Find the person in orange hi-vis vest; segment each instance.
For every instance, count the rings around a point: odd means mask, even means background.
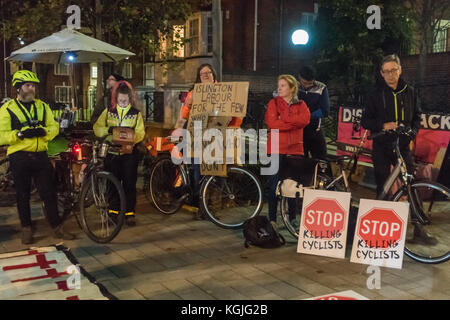
[[[187,95],[184,104],[180,110],[180,114],[175,126],[175,129],[172,133],[172,137],[181,136],[181,129],[187,127],[187,121],[188,121],[193,99],[192,95],[194,86],[190,90]],[[197,70],[197,73],[195,83],[217,83],[217,78],[216,73],[213,68],[210,64],[201,64]],[[199,191],[199,183],[201,178],[200,171],[200,164],[194,164],[194,184],[195,188],[194,193],[194,205],[199,207],[199,212],[196,217],[201,219],[205,219],[205,214],[200,210],[199,201],[199,197],[198,193]],[[232,119],[227,127],[234,128],[239,128],[242,123],[242,118],[232,117]]]

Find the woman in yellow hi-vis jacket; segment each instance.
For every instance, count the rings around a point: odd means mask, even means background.
[[[138,151],[135,145],[144,139],[145,133],[145,128],[143,118],[141,112],[134,107],[134,94],[131,84],[125,81],[119,81],[113,88],[110,107],[104,110],[93,126],[94,132],[97,137],[107,137],[108,140],[112,139],[112,135],[114,127],[126,127],[134,129],[134,146],[132,154],[109,153],[106,158],[105,163],[106,169],[114,174],[122,183],[126,197],[126,211],[125,216],[127,225],[131,226],[135,225],[136,188],[138,161]],[[111,205],[109,212],[111,216],[119,213],[119,204],[117,196],[111,195]]]

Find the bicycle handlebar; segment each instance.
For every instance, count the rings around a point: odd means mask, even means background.
[[[401,124],[394,130],[384,130],[379,132],[373,133],[368,137],[369,140],[373,140],[373,139],[383,135],[393,135],[397,137],[401,135],[409,137],[413,139],[415,135],[415,131],[413,130],[409,127],[407,127],[402,124]]]

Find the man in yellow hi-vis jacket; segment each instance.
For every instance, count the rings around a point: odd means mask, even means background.
[[[35,99],[35,84],[40,82],[33,72],[26,70],[19,70],[13,76],[12,84],[17,91],[17,98],[9,101],[0,108],[0,145],[8,145],[7,154],[10,160],[10,166],[13,176],[16,192],[17,206],[22,228],[22,244],[31,244],[34,240],[31,226],[30,201],[30,195],[31,179],[33,178],[45,207],[46,216],[56,238],[73,239],[74,236],[64,231],[62,223],[58,215],[56,190],[53,180],[53,168],[47,154],[48,142],[52,140],[59,132],[58,124],[55,120],[49,105],[39,99]]]
[[[132,226],[136,225],[135,218],[136,194],[137,171],[139,159],[136,144],[142,141],[145,136],[145,127],[141,112],[133,107],[133,101],[134,95],[131,85],[125,81],[120,81],[114,86],[111,97],[112,105],[108,108],[104,110],[95,123],[93,127],[95,135],[99,137],[104,137],[111,140],[114,127],[126,127],[134,129],[134,146],[132,154],[119,154],[109,153],[105,162],[105,168],[116,176],[122,183],[126,197],[126,208],[125,217],[127,225]],[[109,213],[113,216],[119,213],[119,205],[117,196],[111,195]]]

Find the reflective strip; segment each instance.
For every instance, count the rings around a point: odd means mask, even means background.
[[[118,214],[119,214],[119,211],[111,210],[109,210],[109,213]]]
[[[136,214],[133,212],[129,212],[124,214],[126,215],[124,216],[133,216]]]

